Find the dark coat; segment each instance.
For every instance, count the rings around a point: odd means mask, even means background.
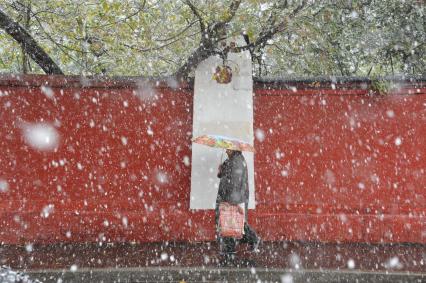
[[[221,165],[221,169],[218,175],[220,179],[219,189],[217,198],[216,203],[224,202],[228,202],[234,204],[238,204],[245,203],[247,207],[249,197],[248,174],[247,165],[245,159],[241,152],[235,151],[230,158],[229,158]]]

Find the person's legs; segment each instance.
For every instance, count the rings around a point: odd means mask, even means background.
[[[223,239],[220,234],[219,219],[219,202],[216,202],[215,211],[215,219],[216,235],[216,239],[218,243],[220,253],[222,254],[224,251],[224,244]]]
[[[257,234],[254,230],[249,224],[245,223],[244,226],[244,238],[243,236],[244,242],[251,244],[255,242],[258,238]]]
[[[245,214],[244,233],[243,238],[239,241],[242,243],[249,243],[253,251],[258,252],[258,247],[260,243],[261,239],[260,238],[255,231],[248,223],[248,202],[245,202]]]
[[[257,234],[256,233],[253,229],[249,224],[245,223],[244,226],[244,234],[245,242],[249,243],[253,243],[257,238]]]
[[[244,235],[242,241],[243,242],[248,243],[251,247],[253,251],[258,252],[258,247],[260,243],[260,238],[252,227],[246,223],[244,225]]]
[[[236,240],[234,238],[228,237],[223,237],[223,241],[224,253],[229,254],[235,254],[236,250]]]
[[[228,237],[224,237],[222,238],[223,242],[223,249],[221,254],[222,258],[222,263],[226,266],[232,265],[235,263],[236,257],[236,240],[233,238]]]

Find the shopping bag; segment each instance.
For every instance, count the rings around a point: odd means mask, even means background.
[[[237,239],[242,238],[244,231],[244,225],[245,217],[244,208],[244,204],[240,205],[235,205],[225,202],[219,203],[219,229],[221,237],[232,237]]]

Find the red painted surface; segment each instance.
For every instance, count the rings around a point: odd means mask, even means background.
[[[189,86],[169,87],[166,82],[157,83],[123,79],[104,81],[62,77],[30,76],[21,77],[3,76],[0,80],[0,150],[0,180],[8,182],[8,189],[0,194],[0,242],[9,243],[75,241],[117,241],[212,240],[214,236],[214,211],[189,211],[190,169],[183,160],[191,157],[192,113],[192,90]],[[426,83],[404,83],[401,88],[386,95],[369,95],[365,83],[317,84],[290,82],[295,88],[285,88],[285,84],[256,84],[254,100],[254,129],[265,138],[255,140],[255,182],[257,207],[249,215],[250,221],[264,240],[299,240],[365,242],[426,242],[426,98]],[[54,124],[60,135],[59,147],[54,152],[41,152],[28,146],[22,136],[22,122],[32,123],[43,122]],[[55,93],[53,99],[44,95],[39,87],[43,84],[49,85]],[[49,205],[54,207],[47,217],[42,210]]]

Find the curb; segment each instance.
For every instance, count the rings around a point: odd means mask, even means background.
[[[279,282],[283,283],[312,282],[376,282],[380,283],[391,282],[426,282],[426,273],[394,272],[377,272],[353,270],[301,270],[266,268],[222,268],[200,267],[189,268],[187,267],[162,267],[148,268],[145,267],[141,268],[98,268],[92,269],[86,268],[76,269],[75,271],[60,269],[30,270],[25,272],[33,279],[37,279],[43,282],[53,282],[57,283],[74,282],[180,282],[263,282]]]

